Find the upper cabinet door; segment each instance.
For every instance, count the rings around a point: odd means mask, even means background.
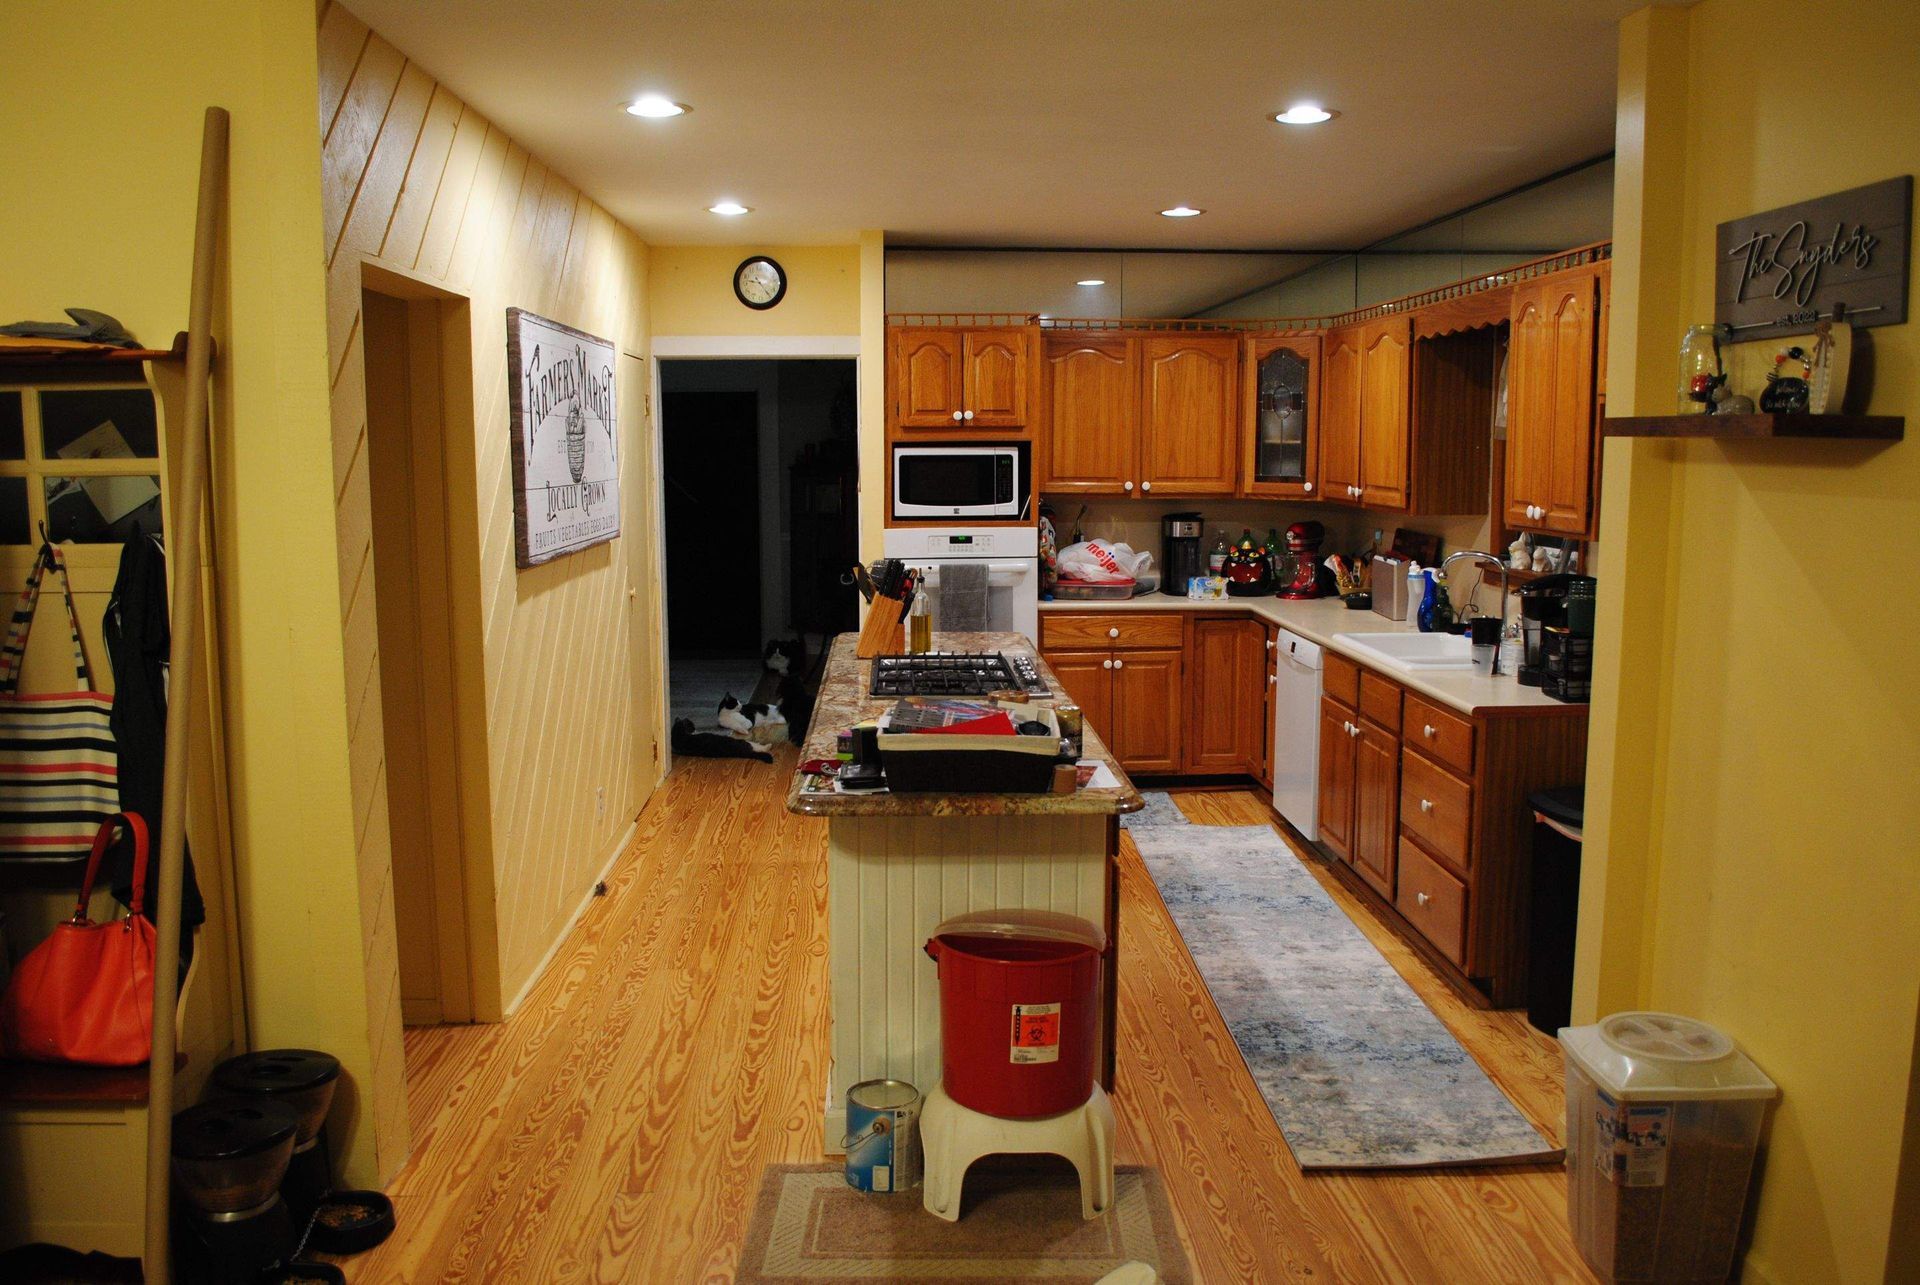
[[[1505,521],[1514,528],[1535,528],[1535,512],[1543,497],[1552,432],[1552,356],[1545,301],[1548,289],[1538,281],[1518,284],[1513,293],[1507,365],[1507,438],[1504,471]]]
[[[1358,503],[1360,480],[1360,348],[1358,331],[1353,329],[1329,330],[1323,338],[1320,387],[1321,399],[1318,489],[1324,498],[1343,503]]]
[[[962,348],[962,334],[956,330],[903,328],[894,331],[895,422],[902,428],[956,428],[964,424]]]
[[[1557,284],[1548,298],[1548,328],[1553,359],[1553,428],[1541,503],[1545,510],[1543,522],[1553,532],[1578,536],[1588,528],[1595,372],[1597,285],[1594,275],[1584,272]]]
[[[1409,501],[1411,317],[1402,314],[1367,323],[1362,332],[1360,416],[1360,481],[1363,503],[1373,508],[1406,509]]]
[[[1046,390],[1038,455],[1043,472],[1042,489],[1058,492],[1126,493],[1126,483],[1138,481],[1136,446],[1139,424],[1139,385],[1136,340],[1048,335],[1045,342]]]
[[[1142,476],[1138,493],[1173,496],[1228,495],[1234,493],[1238,471],[1236,396],[1239,341],[1233,336],[1156,336],[1142,340]]]
[[[1597,275],[1592,268],[1578,268],[1525,283],[1515,288],[1509,350],[1505,520],[1513,527],[1579,536],[1588,529],[1597,329]]]
[[[1317,498],[1320,397],[1320,338],[1315,335],[1287,336],[1250,336],[1244,341],[1242,381],[1243,494],[1276,498]]]
[[[963,424],[971,428],[1021,428],[1027,424],[1028,356],[1029,338],[1026,332],[1015,330],[967,331],[963,338],[964,379]]]

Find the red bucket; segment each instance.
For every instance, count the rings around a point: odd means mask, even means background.
[[[943,1083],[947,1096],[965,1107],[999,1117],[1031,1119],[1077,1109],[1091,1096],[1099,1028],[1101,964],[1105,941],[1097,929],[1066,916],[1048,916],[1048,926],[1017,922],[1009,914],[948,921],[925,946],[937,964],[940,979]]]

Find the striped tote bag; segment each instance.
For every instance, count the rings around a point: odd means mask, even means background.
[[[44,544],[16,606],[0,656],[0,860],[86,858],[101,824],[119,810],[116,744],[110,726],[111,696],[95,691],[86,660],[66,569],[57,547]],[[75,691],[20,695],[17,687],[43,575],[49,567],[59,576],[71,636],[76,677]]]

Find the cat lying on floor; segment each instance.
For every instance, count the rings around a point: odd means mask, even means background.
[[[787,721],[779,709],[765,704],[757,703],[742,704],[729,692],[718,705],[717,720],[720,727],[740,737],[764,740],[772,737],[754,737],[754,732],[767,728],[784,727]]]
[[[690,757],[754,759],[766,763],[773,762],[771,754],[758,749],[752,742],[719,733],[696,731],[692,720],[683,718],[672,724],[671,743],[673,753]]]

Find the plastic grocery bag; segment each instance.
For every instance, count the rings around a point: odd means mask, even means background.
[[[1151,554],[1138,554],[1125,543],[1110,543],[1097,539],[1071,545],[1059,552],[1058,559],[1059,576],[1063,579],[1094,583],[1113,583],[1134,580],[1138,571],[1152,568]]]

